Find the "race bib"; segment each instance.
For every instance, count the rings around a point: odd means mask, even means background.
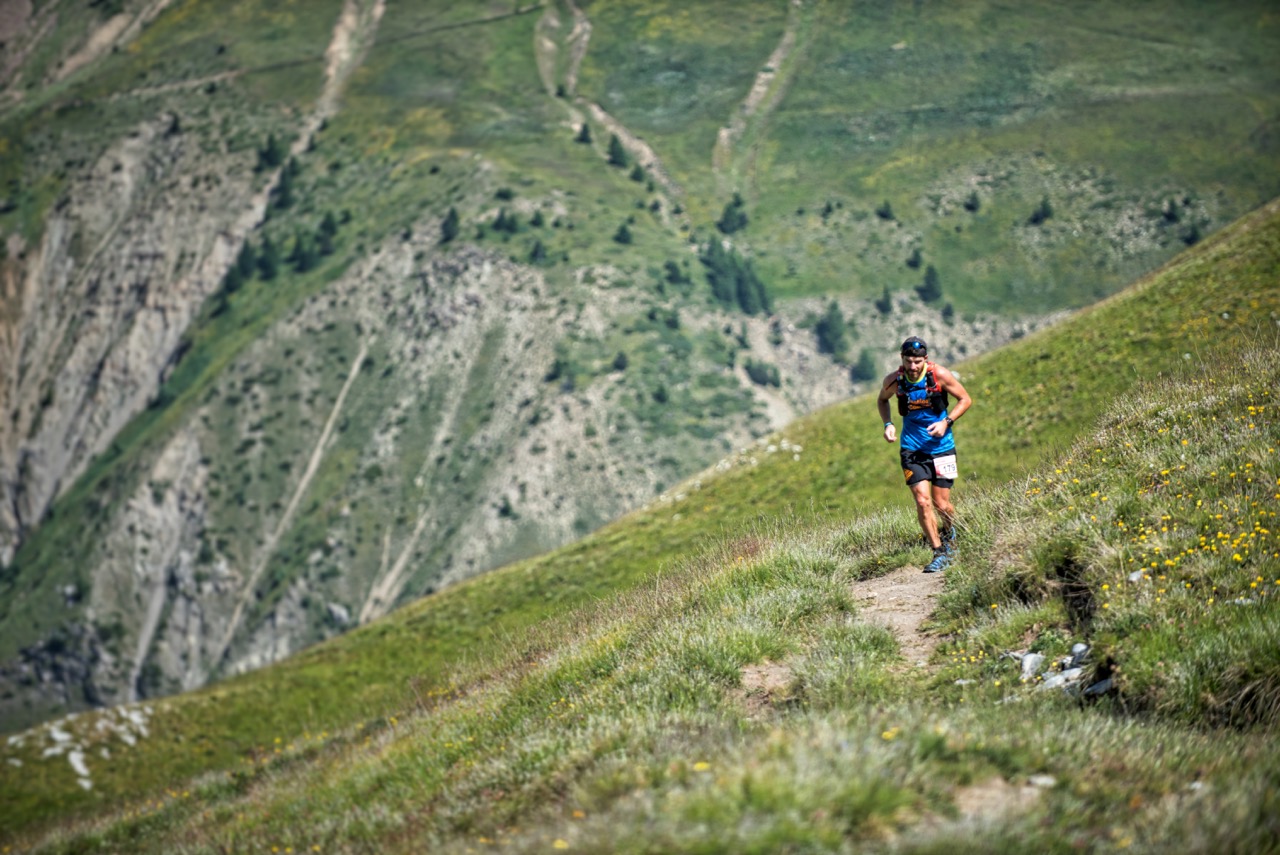
[[[946,479],[953,480],[958,477],[958,469],[956,456],[953,454],[934,458],[933,463],[935,471],[938,477]]]

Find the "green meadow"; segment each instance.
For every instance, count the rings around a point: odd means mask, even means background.
[[[858,584],[925,558],[869,397],[813,414],[572,546],[456,586],[287,661],[197,692],[147,703],[147,736],[128,747],[104,735],[100,711],[55,723],[84,742],[94,787],[82,790],[65,759],[41,760],[41,730],[8,747],[2,780],[9,847],[39,851],[417,851],[465,851],[498,844],[515,851],[882,851],[999,850],[1263,851],[1274,842],[1280,556],[1274,522],[1280,488],[1280,438],[1273,391],[1240,366],[1266,366],[1278,357],[1280,208],[1269,204],[1107,301],[1011,346],[956,366],[977,403],[961,426],[963,547],[959,564],[947,573],[928,627],[941,643],[923,667],[903,661],[894,635],[859,616]],[[1087,642],[1093,676],[1114,686],[1094,701],[1024,682],[1005,652],[1028,649],[1055,660]],[[772,664],[783,670],[785,690],[752,704],[743,669]],[[1001,792],[1017,809],[966,823],[972,793]]]

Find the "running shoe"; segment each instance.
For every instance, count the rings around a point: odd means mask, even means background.
[[[935,573],[944,571],[951,563],[951,556],[945,547],[941,547],[934,551],[933,557],[929,564],[923,569],[923,573]]]

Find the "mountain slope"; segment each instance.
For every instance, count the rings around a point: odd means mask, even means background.
[[[1274,536],[1251,525],[1254,512],[1273,512],[1277,440],[1269,390],[1236,381],[1236,364],[1272,360],[1280,302],[1280,203],[1273,202],[1114,298],[1045,332],[958,367],[978,396],[962,437],[963,467],[981,472],[962,488],[967,552],[949,575],[936,620],[952,636],[926,673],[912,678],[895,671],[893,638],[858,622],[850,585],[921,557],[909,511],[866,396],[802,419],[786,431],[786,450],[731,457],[667,501],[660,501],[564,549],[458,585],[280,664],[169,700],[62,720],[11,742],[3,785],[14,823],[40,822],[127,799],[134,805],[101,826],[80,826],[68,843],[130,849],[154,832],[161,848],[190,833],[200,846],[319,845],[377,849],[472,844],[474,835],[515,834],[524,846],[544,845],[572,804],[601,821],[581,832],[600,847],[610,821],[639,822],[686,791],[703,807],[675,813],[658,849],[696,848],[682,817],[716,822],[765,847],[802,832],[786,822],[795,804],[826,812],[812,833],[831,847],[924,812],[936,773],[957,784],[980,773],[1016,779],[1037,772],[1071,777],[1045,801],[1052,816],[1074,816],[1064,805],[1083,799],[1087,840],[1107,826],[1106,806],[1137,792],[1143,804],[1186,786],[1185,770],[1201,764],[1222,805],[1247,812],[1256,808],[1275,740],[1177,728],[1207,714],[1244,726],[1274,727],[1274,597],[1237,607],[1260,594],[1249,578],[1274,570]],[[1082,712],[1043,693],[1028,701],[1055,726],[1035,727],[1023,708],[991,706],[1011,679],[996,654],[1030,644],[1052,658],[1083,638],[1097,648],[1091,665],[1123,686],[1123,704]],[[784,660],[799,692],[763,723],[734,711],[742,666]],[[822,770],[843,756],[850,738],[870,747],[884,771],[832,790],[825,770],[797,777],[791,760]],[[1099,594],[1121,586],[1130,555],[1188,585],[1196,596]],[[1226,840],[1249,840],[1263,826],[1207,816],[1192,803],[1181,815]],[[1169,841],[1189,828],[1155,810],[1133,815]],[[73,746],[90,771],[85,791],[65,757]],[[1214,524],[1232,550],[1197,548]],[[1072,612],[1074,589],[1088,591],[1089,610]],[[776,727],[779,754],[755,755]],[[1167,549],[1184,567],[1163,571],[1159,548]],[[1099,773],[1093,744],[1117,760]],[[1128,718],[1130,708],[1153,713],[1149,727]],[[1190,691],[1171,693],[1170,668]],[[1168,477],[1180,454],[1191,472]],[[1256,706],[1223,701],[1250,691]],[[1194,688],[1218,677],[1225,681],[1208,694]],[[705,789],[721,772],[737,783]],[[1234,669],[1242,661],[1258,661],[1257,673]],[[168,799],[133,802],[168,788]],[[1030,826],[1013,822],[1010,842]]]
[[[888,7],[753,0],[724,15],[717,4],[615,3],[277,3],[129,0],[82,9],[61,0],[7,12],[0,141],[3,384],[0,399],[0,720],[8,730],[70,710],[164,695],[271,662],[458,580],[571,541],[803,414],[864,389],[909,326],[950,362],[1016,338],[1107,294],[1280,191],[1272,136],[1280,30],[1265,3],[1234,4],[1229,12],[1174,1],[1152,8],[1091,7],[1087,25],[1059,4]]]

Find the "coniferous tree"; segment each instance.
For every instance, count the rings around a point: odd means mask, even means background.
[[[242,281],[246,281],[253,276],[257,268],[257,259],[251,242],[246,239],[242,246],[237,258],[235,266],[238,268]]]
[[[240,270],[239,266],[233,264],[227,271],[223,280],[223,290],[227,295],[236,292],[244,284],[244,277]]]
[[[620,139],[616,134],[612,134],[610,140],[608,150],[608,164],[624,169],[629,163],[629,158],[625,149]]]
[[[259,157],[257,171],[278,167],[283,161],[286,150],[273,134],[269,134],[266,145],[258,151]]]
[[[732,201],[726,204],[721,217],[716,224],[717,228],[724,234],[731,234],[744,228],[748,223],[748,217],[744,209],[744,203],[741,195],[735,192]]]
[[[455,208],[451,207],[447,213],[441,225],[441,243],[447,243],[453,240],[459,234],[459,217]]]
[[[917,287],[917,292],[923,301],[927,303],[931,303],[935,302],[942,297],[942,290],[936,268],[932,265],[927,265],[922,286]]]
[[[858,361],[851,369],[850,376],[854,382],[862,382],[875,379],[878,375],[879,369],[875,356],[870,348],[862,348]]]
[[[280,179],[275,190],[275,204],[278,209],[285,209],[291,207],[294,201],[293,192],[293,173],[287,168],[280,172]]]
[[[536,264],[544,262],[548,256],[544,245],[540,239],[536,239],[530,252],[530,262]]]
[[[1039,225],[1053,216],[1053,210],[1047,195],[1042,198],[1041,203],[1032,213],[1028,220],[1031,225]]]
[[[875,307],[880,314],[887,316],[892,312],[893,305],[891,292],[886,284],[883,290],[882,296],[874,302]]]
[[[826,311],[815,327],[815,331],[820,352],[831,354],[836,361],[843,361],[846,355],[848,347],[847,328],[844,317],[837,304],[834,300],[829,303]]]
[[[628,225],[624,222],[614,234],[613,239],[616,243],[627,245],[632,243],[633,237]]]
[[[585,144],[589,144],[592,142],[592,138],[589,125],[584,122],[580,127],[578,134],[575,137],[575,142]]]
[[[917,246],[905,262],[908,267],[912,269],[919,269],[922,262],[922,254],[920,249]]]
[[[264,236],[261,249],[257,255],[257,259],[259,274],[264,281],[272,281],[278,273],[280,262],[279,252],[269,236]]]
[[[880,207],[877,208],[875,212],[880,218],[889,221],[894,220],[894,215],[889,201],[885,200]]]

